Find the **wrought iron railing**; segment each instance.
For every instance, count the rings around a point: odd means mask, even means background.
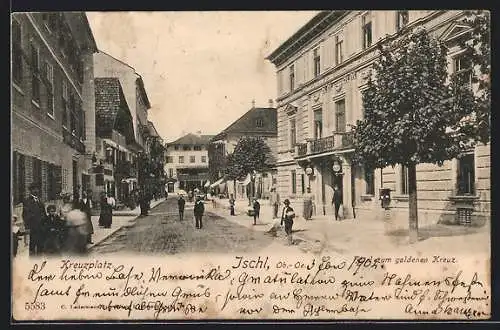
[[[298,155],[296,156],[305,156],[307,153],[307,143],[299,143],[301,144],[297,144],[298,151],[297,153]]]
[[[322,138],[311,141],[311,153],[315,154],[316,153],[320,153],[330,151],[332,151],[334,147],[334,136],[330,136]]]

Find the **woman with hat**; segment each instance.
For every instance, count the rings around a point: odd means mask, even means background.
[[[293,220],[295,217],[295,213],[293,209],[290,205],[290,201],[287,199],[284,200],[285,207],[283,208],[281,220],[281,225],[285,224],[285,232],[287,236],[289,246],[290,244],[291,246],[293,242],[292,237],[292,232]]]

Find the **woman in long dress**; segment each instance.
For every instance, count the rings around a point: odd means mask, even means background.
[[[100,205],[100,211],[99,224],[103,226],[105,228],[110,228],[112,223],[112,205],[109,204],[107,198],[105,194],[101,194]]]

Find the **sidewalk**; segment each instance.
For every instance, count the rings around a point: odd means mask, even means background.
[[[138,218],[140,214],[140,207],[136,207],[135,209],[131,210],[114,211],[113,215],[111,228],[103,228],[98,225],[99,215],[93,215],[91,218],[94,229],[94,233],[92,237],[93,244],[89,244],[87,247],[89,250],[119,230],[124,227],[132,226]],[[22,239],[19,243],[18,254],[19,255],[27,256],[29,251],[27,244],[26,247]],[[151,209],[157,206],[165,200],[165,198],[161,198],[156,201],[151,201]],[[29,241],[29,237],[27,237],[27,242]]]
[[[320,250],[331,250],[342,254],[349,253],[392,253],[396,251],[400,253],[455,253],[460,252],[470,254],[490,254],[490,230],[488,225],[478,228],[438,224],[419,228],[419,242],[410,245],[408,241],[408,219],[385,219],[382,209],[379,214],[375,211],[372,218],[345,219],[341,221],[335,221],[332,217],[324,216],[316,216],[309,220],[305,220],[299,213],[294,222],[293,229],[293,240],[304,241]],[[229,201],[216,199],[217,207],[213,208],[208,203],[206,210],[224,217],[229,220],[256,231],[267,232],[278,219],[272,220],[272,208],[267,200],[260,201],[261,207],[260,218],[254,227],[253,218],[245,213],[249,204],[242,201],[236,203],[235,216],[229,216]],[[281,232],[279,236],[285,235]]]

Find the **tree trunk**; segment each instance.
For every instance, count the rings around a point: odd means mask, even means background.
[[[417,195],[417,191],[416,168],[416,164],[409,164],[408,167],[408,179],[409,201],[409,240],[410,244],[416,243],[418,240],[418,218]]]

